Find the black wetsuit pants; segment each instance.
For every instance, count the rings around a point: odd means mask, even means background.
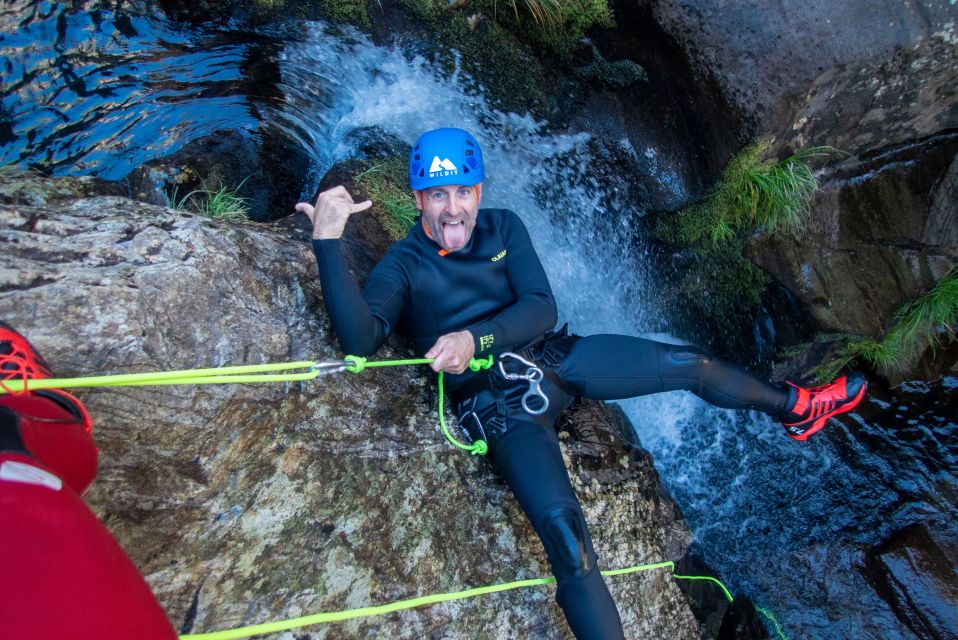
[[[513,386],[498,393],[499,427],[489,427],[491,413],[474,403],[471,408],[483,416],[493,460],[544,544],[557,582],[556,599],[577,639],[604,640],[624,637],[617,608],[599,571],[592,541],[562,458],[554,427],[555,413],[545,421],[526,414],[518,403],[524,388]],[[715,405],[726,408],[752,408],[772,414],[784,412],[788,396],[787,391],[761,381],[735,366],[715,359],[694,348],[617,335],[598,335],[580,338],[566,337],[559,359],[541,364],[557,376],[564,391],[546,379],[543,384],[552,402],[568,405],[573,395],[602,400],[619,399],[672,390],[689,390]],[[481,397],[493,398],[494,393],[484,392]]]

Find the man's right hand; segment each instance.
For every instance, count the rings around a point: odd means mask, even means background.
[[[304,213],[309,217],[313,225],[312,239],[337,239],[342,236],[346,222],[351,214],[368,209],[372,204],[371,200],[355,203],[352,197],[344,187],[340,185],[319,194],[315,205],[303,202],[296,204],[295,209]]]

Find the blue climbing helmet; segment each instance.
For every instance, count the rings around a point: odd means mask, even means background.
[[[412,148],[409,165],[410,187],[415,190],[422,190],[436,186],[451,185],[462,185],[471,186],[482,182],[484,178],[483,162],[479,144],[471,134],[459,128],[438,128],[423,133]]]

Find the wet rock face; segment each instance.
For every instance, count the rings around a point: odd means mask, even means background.
[[[757,133],[779,136],[782,146],[798,147],[829,144],[857,153],[927,136],[958,124],[958,5],[929,1],[902,3],[895,0],[840,2],[817,1],[800,3],[729,3],[718,0],[669,0],[654,3],[639,0],[640,5],[650,5],[656,20],[684,47],[704,75],[715,77],[731,101],[750,115]]]
[[[753,236],[747,249],[748,257],[782,281],[809,310],[822,329],[878,336],[888,328],[884,325],[898,307],[928,290],[958,264],[958,134],[947,134],[859,159],[855,158],[831,168],[822,178],[822,191],[814,198],[804,233],[796,236]]]
[[[86,498],[145,575],[177,629],[200,632],[548,574],[546,555],[516,503],[486,462],[462,454],[443,441],[436,424],[434,379],[419,369],[391,368],[327,377],[310,383],[102,389],[78,392],[96,420],[95,435],[101,451],[99,477]],[[56,206],[0,205],[0,318],[24,330],[60,376],[333,358],[338,351],[324,314],[309,245],[263,225],[227,225],[113,196],[63,202]],[[606,406],[588,403],[565,424],[564,450],[604,567],[615,567],[679,557],[691,536],[674,504],[662,494],[648,455],[623,445]],[[549,588],[539,588],[310,629],[310,637],[473,637],[478,628],[497,638],[570,636]],[[673,579],[661,571],[609,580],[630,637],[699,638],[699,630]],[[399,342],[384,346],[380,359],[408,354]]]
[[[958,561],[958,546],[955,540],[945,541],[934,536],[923,526],[915,525],[897,533],[884,544],[871,552],[866,560],[864,571],[870,582],[882,598],[887,601],[898,618],[919,638],[931,640],[950,640],[958,638],[958,611],[954,608],[958,598],[958,575],[954,568]]]
[[[229,188],[245,199],[250,219],[262,221],[274,220],[291,214],[294,206],[305,194],[305,176],[309,175],[310,161],[305,149],[278,134],[267,135],[238,131],[220,131],[190,143],[172,155],[148,163],[132,172],[126,179],[132,196],[141,201],[160,205],[175,204],[192,194],[199,203],[207,197],[200,192]],[[183,207],[195,211],[195,205],[187,200]]]

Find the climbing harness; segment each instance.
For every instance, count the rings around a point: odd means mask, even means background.
[[[368,368],[431,364],[433,359],[417,359],[370,361],[363,357],[348,355],[341,360],[292,362],[169,371],[70,378],[27,378],[25,371],[19,379],[5,380],[0,387],[0,395],[23,393],[45,389],[117,387],[168,385],[191,385],[306,381],[345,371],[358,374]],[[312,615],[216,632],[180,635],[180,640],[229,640],[267,633],[274,633],[307,626],[389,613],[444,602],[515,589],[554,583],[556,578],[550,577],[499,584],[453,592],[428,595],[381,605]],[[522,397],[522,408],[531,415],[538,416],[549,410],[549,400],[539,385],[545,374],[536,364],[514,353],[509,352],[499,355],[499,373],[509,381],[527,380],[530,388]],[[449,431],[444,418],[444,376],[441,370],[438,374],[438,418],[442,433],[456,447],[476,455],[485,455],[489,450],[484,437],[468,445],[458,441]],[[650,570],[668,568],[675,579],[710,581],[719,586],[730,603],[734,598],[718,579],[708,576],[682,576],[674,573],[675,564],[671,561],[602,571],[601,575],[609,577]],[[481,359],[471,358],[469,367],[472,372],[492,369],[493,356]],[[772,622],[780,640],[788,640],[772,613],[765,608],[757,608],[758,612]],[[527,368],[522,374],[506,370],[504,359],[513,359]],[[531,408],[529,401],[538,397],[543,405],[537,409]]]
[[[522,396],[521,405],[526,412],[534,416],[541,415],[549,409],[549,399],[540,387],[540,383],[544,376],[542,369],[532,362],[512,352],[505,352],[499,356],[498,368],[501,374],[506,380],[526,380],[529,384],[529,390]],[[512,358],[526,366],[526,371],[522,373],[512,373],[505,370],[505,358]],[[537,397],[541,400],[542,406],[534,410],[529,404],[529,400]]]

